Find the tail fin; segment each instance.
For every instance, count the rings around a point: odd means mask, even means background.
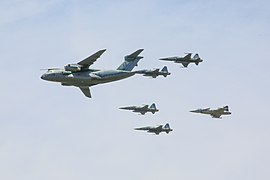
[[[154,102],[150,107],[150,109],[156,109],[156,106]]]
[[[125,61],[116,69],[118,70],[122,70],[129,71],[133,70],[134,67],[138,65],[136,64],[144,57],[139,56],[139,54],[145,49],[140,49],[138,50],[133,53],[129,55],[125,56],[125,59],[124,57]]]
[[[170,127],[169,123],[166,123],[164,127],[166,129],[170,129]]]
[[[193,58],[194,59],[200,59],[200,58],[198,54],[195,54]]]
[[[161,70],[161,72],[165,72],[168,73],[168,69],[167,66],[164,66]]]

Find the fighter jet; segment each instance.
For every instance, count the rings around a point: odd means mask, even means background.
[[[149,105],[139,106],[134,106],[122,107],[118,109],[128,110],[132,110],[133,112],[137,112],[142,114],[143,115],[148,112],[152,112],[153,115],[154,113],[159,111],[159,109],[157,109],[155,103],[153,103],[149,108]]]
[[[169,123],[167,123],[167,124],[163,126],[164,125],[153,126],[155,127],[151,126],[149,126],[138,128],[133,129],[136,130],[144,130],[148,132],[149,133],[156,133],[154,134],[158,135],[162,132],[166,132],[167,134],[171,131],[172,131],[174,130],[170,128]]]
[[[232,113],[230,112],[229,111],[229,107],[227,106],[222,107],[224,108],[219,108],[215,110],[211,110],[210,108],[203,109],[199,109],[190,111],[190,112],[197,113],[208,114],[212,116],[212,118],[217,118],[221,119],[221,115],[229,115]]]
[[[176,57],[161,58],[160,60],[168,61],[172,61],[176,63],[181,63],[184,67],[188,67],[189,63],[196,63],[194,64],[199,65],[200,62],[204,62],[203,61],[199,56],[200,55],[196,54],[192,57],[191,58],[192,53],[187,53],[187,55],[183,57],[179,57],[175,56]]]
[[[165,77],[166,77],[172,73],[168,72],[168,68],[165,66],[160,70],[161,69],[148,70],[144,70],[136,71],[137,74],[143,74],[143,76],[148,76],[153,78],[157,78],[156,77],[161,75]]]
[[[124,57],[125,61],[115,70],[107,70],[89,69],[89,66],[93,64],[107,49],[104,49],[99,51],[79,62],[75,64],[69,64],[63,67],[64,69],[55,68],[47,69],[47,72],[42,75],[41,79],[54,82],[60,82],[64,86],[74,86],[79,88],[83,92],[86,97],[91,98],[91,95],[89,87],[99,84],[112,82],[127,78],[136,74],[132,70],[143,57],[138,55],[144,50],[140,49],[131,54]]]

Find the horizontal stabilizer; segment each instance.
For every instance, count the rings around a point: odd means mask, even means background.
[[[125,56],[125,60],[128,61],[134,60],[134,59],[138,58],[138,55],[145,49],[140,49],[138,50],[133,53],[129,55]],[[141,56],[140,58],[142,58]]]

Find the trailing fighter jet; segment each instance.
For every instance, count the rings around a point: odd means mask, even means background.
[[[194,64],[199,65],[200,62],[204,62],[203,61],[199,56],[200,55],[196,54],[192,57],[191,58],[192,53],[187,53],[187,55],[183,57],[176,57],[178,56],[174,57],[162,58],[160,60],[168,61],[172,61],[176,63],[181,63],[184,67],[188,67],[189,63],[196,63]]]
[[[159,135],[159,133],[164,132],[168,133],[167,134],[171,131],[172,131],[174,130],[170,128],[169,123],[167,123],[167,124],[163,126],[164,125],[152,126],[148,126],[139,128],[135,128],[135,130],[144,130],[150,133],[156,133],[154,134]]]
[[[139,106],[134,106],[122,107],[118,109],[128,110],[132,110],[133,112],[137,112],[142,114],[143,115],[147,112],[152,112],[153,115],[154,113],[159,111],[159,109],[157,109],[155,103],[153,103],[149,108],[149,105]]]
[[[227,106],[222,107],[224,108],[219,108],[215,110],[211,110],[210,108],[203,109],[199,109],[190,111],[190,112],[197,113],[208,114],[212,116],[212,118],[220,118],[221,120],[221,115],[229,115],[232,113],[230,112],[229,111],[229,107]]]
[[[153,78],[157,78],[156,77],[161,75],[165,77],[166,77],[172,73],[168,72],[168,68],[165,66],[160,70],[161,69],[148,70],[144,70],[136,71],[137,74],[143,74],[143,76],[148,76]]]
[[[143,57],[138,55],[144,50],[140,49],[131,54],[124,57],[125,61],[115,70],[107,70],[89,69],[89,66],[93,64],[107,49],[97,51],[97,52],[76,64],[70,64],[66,65],[63,69],[52,68],[47,70],[47,72],[42,75],[40,79],[56,82],[60,82],[64,86],[72,86],[79,87],[82,92],[83,92],[85,96],[91,98],[91,95],[89,87],[99,84],[111,82],[116,81],[127,78],[137,73],[131,71]]]

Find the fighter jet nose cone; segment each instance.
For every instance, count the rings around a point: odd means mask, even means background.
[[[44,76],[43,74],[40,78],[44,80]]]

